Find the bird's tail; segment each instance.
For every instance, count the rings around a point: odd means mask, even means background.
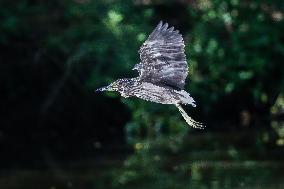
[[[204,129],[206,127],[203,124],[194,120],[190,117],[188,115],[185,111],[180,104],[175,104],[175,106],[176,106],[183,117],[188,124],[189,125],[194,128],[200,129]]]

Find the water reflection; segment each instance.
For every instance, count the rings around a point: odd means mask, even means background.
[[[46,152],[47,167],[35,168],[31,168],[27,165],[23,168],[14,168],[1,170],[0,181],[0,189],[11,189],[25,188],[34,189],[38,188],[57,189],[73,188],[88,189],[92,188],[137,189],[159,189],[210,188],[256,188],[254,189],[268,188],[279,189],[284,187],[284,148],[281,142],[284,136],[283,129],[283,122],[271,122],[277,136],[273,137],[269,136],[266,137],[262,131],[246,131],[230,133],[212,133],[208,132],[185,134],[185,133],[166,136],[159,136],[144,140],[140,140],[129,146],[124,146],[120,147],[121,153],[113,153],[105,154],[100,156],[84,158],[73,161],[65,161],[54,159],[50,153]],[[131,153],[125,153],[126,149],[130,148],[134,151]],[[100,144],[99,149],[104,148]],[[98,147],[98,143],[94,146]]]
[[[271,125],[274,130],[277,134],[277,136],[276,145],[280,146],[284,146],[284,121],[272,121]]]

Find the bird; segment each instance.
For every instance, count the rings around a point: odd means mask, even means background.
[[[160,21],[156,27],[148,37],[146,41],[143,43],[138,52],[140,55],[140,62],[134,65],[133,70],[137,70],[140,76],[133,78],[126,78],[117,80],[107,86],[97,89],[96,92],[109,91],[115,91],[120,93],[122,97],[126,98],[131,97],[137,97],[144,100],[157,103],[175,105],[189,126],[199,129],[204,129],[205,125],[192,119],[183,108],[182,105],[190,105],[196,108],[195,100],[191,97],[189,93],[184,90],[185,83],[188,73],[188,67],[185,52],[185,45],[181,34],[173,27],[169,27],[168,23]]]

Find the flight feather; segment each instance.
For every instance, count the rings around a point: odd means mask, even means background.
[[[140,80],[143,81],[148,82],[159,85],[167,85],[179,89],[183,89],[185,84],[185,80],[188,74],[188,66],[186,60],[186,56],[184,52],[184,42],[181,34],[176,30],[172,27],[168,28],[168,24],[161,21],[149,36],[147,40],[143,44],[138,52],[139,52],[141,61],[138,68],[136,68],[140,74]]]

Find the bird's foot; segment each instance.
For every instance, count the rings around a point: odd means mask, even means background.
[[[205,127],[206,126],[201,123],[194,120],[189,116],[187,114],[184,110],[180,104],[176,104],[176,106],[179,110],[181,114],[185,120],[188,124],[189,125],[194,128],[199,129],[204,129]]]
[[[191,123],[190,126],[192,126],[194,128],[201,129],[205,129],[205,127],[206,127],[203,123],[199,122],[196,121],[191,118],[190,118],[189,122]]]

